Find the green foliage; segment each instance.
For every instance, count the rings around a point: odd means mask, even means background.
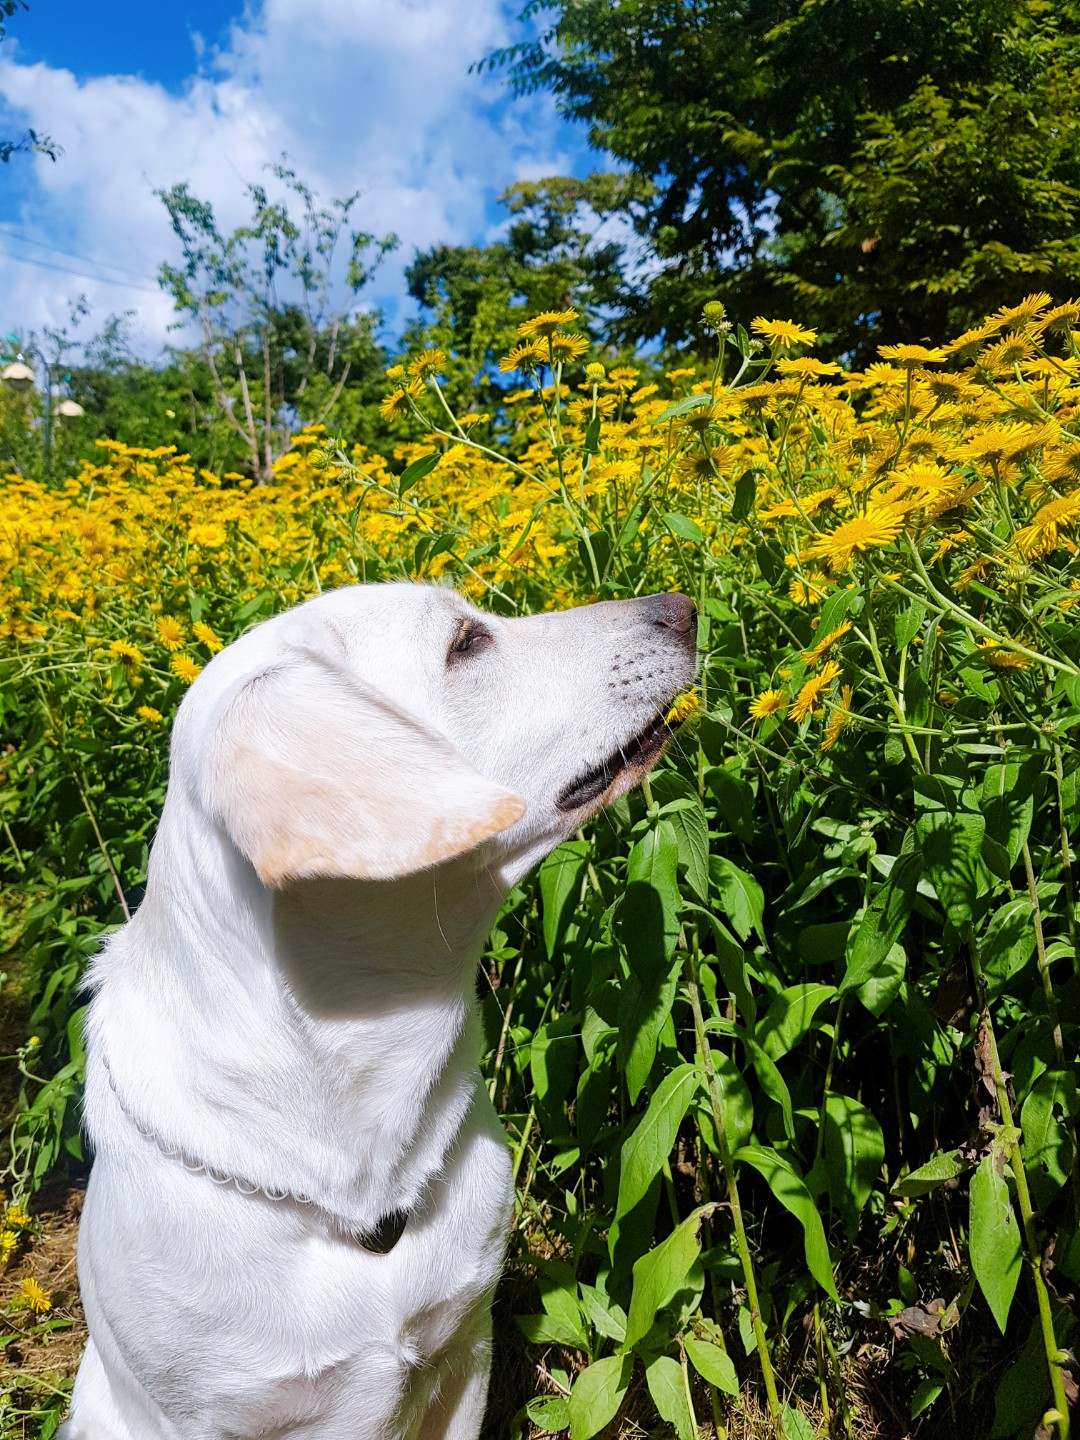
[[[697,334],[701,306],[716,296],[744,315],[786,313],[825,330],[837,351],[867,355],[876,341],[927,338],[936,343],[968,325],[993,305],[1018,299],[1037,284],[1063,300],[1080,280],[1080,114],[1075,100],[1080,61],[1080,10],[1074,0],[955,0],[926,6],[910,0],[768,0],[748,6],[720,0],[686,4],[655,0],[612,6],[605,0],[552,1],[528,7],[522,22],[548,24],[539,36],[497,53],[488,63],[505,67],[518,90],[549,89],[566,115],[587,125],[590,142],[627,165],[642,187],[623,207],[660,262],[645,286],[627,285],[620,296],[619,336],[682,341]]]
[[[373,337],[377,318],[358,311],[355,300],[397,240],[349,228],[359,193],[321,205],[316,194],[284,164],[271,167],[286,199],[274,199],[263,185],[249,185],[252,219],[226,236],[220,232],[212,208],[181,183],[159,193],[182,249],[182,266],[162,265],[159,275],[180,313],[196,321],[202,334],[201,359],[208,373],[218,421],[234,433],[249,472],[262,484],[273,480],[273,462],[290,448],[294,435],[305,425],[356,422],[356,407],[342,402],[349,379],[373,381],[381,366],[381,353]],[[336,303],[341,287],[350,299],[349,309],[340,310]],[[344,247],[347,253],[342,277],[335,256]],[[299,219],[289,212],[289,200],[301,207]]]

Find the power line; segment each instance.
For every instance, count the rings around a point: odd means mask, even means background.
[[[0,248],[0,256],[11,259],[17,263],[31,265],[75,276],[82,279],[87,279],[128,289],[139,290],[144,293],[158,295],[162,294],[162,290],[133,282],[112,278],[107,276],[78,270],[51,262],[23,255],[18,255]]]
[[[50,251],[81,263],[85,263],[86,257],[41,240],[18,230],[0,221],[0,238],[9,237],[19,242],[33,247]],[[137,284],[148,282],[149,277],[137,275],[109,263],[94,260],[90,262],[100,270],[109,271],[126,283]]]

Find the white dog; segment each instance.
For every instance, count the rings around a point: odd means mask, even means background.
[[[666,595],[509,620],[480,613],[449,589],[398,584],[350,587],[320,597],[249,632],[210,662],[180,707],[173,735],[169,789],[139,911],[92,966],[85,1115],[95,1154],[79,1239],[79,1276],[91,1337],[77,1378],[66,1440],[476,1440],[482,1420],[490,1359],[490,1301],[500,1270],[513,1200],[506,1143],[479,1077],[473,997],[477,956],[506,891],[593,812],[640,780],[670,738],[664,712],[695,675],[695,610],[683,595]]]

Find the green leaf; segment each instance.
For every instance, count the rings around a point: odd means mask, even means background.
[[[1017,863],[1030,833],[1034,812],[1034,790],[1042,775],[1042,757],[1034,756],[1021,764],[1007,763],[988,766],[984,774],[980,794],[980,807],[986,823],[986,835],[1004,848],[1010,867]]]
[[[769,1058],[776,1061],[788,1054],[812,1028],[818,1008],[837,994],[835,986],[811,982],[788,987],[773,997],[765,1016],[756,1026],[756,1038]]]
[[[548,856],[540,867],[538,876],[542,902],[543,935],[548,958],[553,959],[563,939],[573,913],[572,901],[576,899],[589,851],[587,842],[573,840],[562,844]]]
[[[689,1408],[682,1368],[678,1361],[669,1356],[659,1355],[651,1359],[646,1367],[646,1380],[650,1394],[661,1418],[674,1426],[678,1440],[697,1440],[697,1431]]]
[[[567,1399],[561,1396],[540,1396],[526,1403],[526,1412],[530,1420],[542,1431],[553,1433],[568,1427],[570,1423],[570,1411]]]
[[[627,1316],[620,1306],[613,1301],[597,1286],[592,1286],[581,1282],[578,1286],[582,1311],[588,1321],[598,1333],[621,1344],[625,1337],[626,1323]]]
[[[623,986],[619,1001],[617,1050],[619,1063],[623,1070],[630,1100],[635,1103],[649,1077],[655,1057],[659,1037],[675,1002],[681,965],[677,960],[668,970],[641,978],[631,974]]]
[[[631,969],[639,976],[651,976],[665,969],[674,951],[679,928],[680,897],[677,880],[679,849],[676,834],[670,821],[661,819],[630,851],[627,864],[627,887],[614,916],[615,932],[625,948]]]
[[[856,990],[860,1001],[875,1018],[879,1018],[898,995],[903,984],[906,971],[907,957],[903,944],[895,944],[878,967],[876,974]]]
[[[973,908],[978,891],[978,874],[979,854],[986,826],[983,815],[959,810],[954,816],[942,811],[929,811],[920,815],[916,822],[916,835],[926,873],[951,920],[958,925],[972,918]]]
[[[639,1342],[650,1330],[657,1314],[674,1296],[683,1285],[700,1254],[700,1224],[703,1214],[712,1207],[705,1206],[696,1210],[657,1246],[638,1259],[633,1268],[633,1285],[624,1346],[627,1350]]]
[[[754,840],[753,790],[727,766],[714,766],[706,774],[706,785],[716,800],[720,815],[739,840],[748,845]]]
[[[925,606],[922,601],[912,600],[906,608],[895,616],[894,623],[894,631],[897,649],[902,650],[907,646],[918,632],[925,616]]]
[[[703,916],[712,933],[716,948],[715,957],[705,957],[715,964],[735,1002],[739,1013],[751,1025],[755,1024],[757,1008],[748,983],[744,951],[716,917],[704,908],[689,902],[684,907],[685,911]]]
[[[701,1376],[716,1389],[733,1397],[737,1397],[740,1389],[737,1373],[732,1359],[719,1345],[692,1335],[687,1335],[683,1342],[688,1359]]]
[[[588,1351],[588,1341],[579,1319],[575,1322],[563,1316],[555,1316],[544,1313],[514,1317],[524,1336],[533,1344],[558,1344],[584,1351]]]
[[[1021,1238],[1019,1226],[1011,1203],[1007,1183],[997,1168],[1003,1157],[997,1144],[982,1160],[971,1181],[969,1207],[969,1250],[972,1270],[1000,1330],[1004,1334],[1012,1301],[1021,1270]]]
[[[804,1181],[790,1163],[769,1147],[744,1146],[737,1151],[734,1158],[741,1163],[749,1164],[761,1174],[771,1192],[795,1217],[803,1228],[806,1263],[812,1276],[831,1298],[838,1299],[828,1247],[822,1222],[814,1201]]]
[[[743,521],[753,510],[756,498],[757,488],[757,476],[754,470],[746,470],[736,483],[730,518],[737,523]]]
[[[741,1069],[732,1056],[710,1047],[713,1065],[723,1109],[723,1118],[727,1133],[729,1147],[733,1149],[750,1141],[754,1124],[754,1110],[753,1099]],[[709,1106],[703,1094],[698,1120],[712,1133],[712,1120]]]
[[[678,512],[666,512],[662,517],[666,525],[677,538],[692,544],[700,544],[704,539],[704,535],[699,525],[688,517]]]
[[[699,1082],[697,1070],[693,1064],[683,1064],[668,1073],[654,1092],[645,1115],[621,1148],[621,1168],[616,1218],[626,1215],[644,1196],[654,1176],[658,1173],[673,1149],[679,1128],[694,1098]]]
[[[781,1416],[781,1428],[783,1440],[817,1440],[815,1429],[806,1416],[789,1406],[784,1406]]]
[[[792,1103],[788,1087],[774,1062],[752,1036],[744,1030],[737,1028],[736,1032],[743,1041],[762,1088],[769,1097],[780,1106],[785,1134],[789,1140],[794,1140],[794,1127]]]
[[[709,889],[709,829],[703,806],[696,795],[692,798],[678,799],[664,806],[659,813],[671,822],[678,842],[679,861],[694,892],[703,902],[707,902]]]
[[[922,866],[920,858],[911,854],[898,856],[886,881],[878,889],[860,922],[840,988],[841,994],[857,989],[871,979],[879,976],[911,913]]]
[[[667,408],[655,419],[654,423],[659,425],[689,412],[694,409],[711,404],[711,398],[710,394],[698,394],[689,396]]]
[[[408,465],[401,475],[398,484],[398,491],[399,497],[404,496],[407,491],[427,476],[438,464],[441,457],[441,452],[433,451],[419,457]]]
[[[1006,902],[992,916],[985,932],[979,940],[979,951],[987,983],[988,999],[996,999],[1006,987],[1009,980],[1027,964],[1035,949],[1034,911],[1028,896],[1020,896]]]
[[[752,932],[756,932],[763,944],[767,944],[763,928],[764,894],[758,882],[725,857],[712,855],[709,862],[711,878],[719,893],[722,909],[739,937],[745,941]]]
[[[844,1216],[853,1229],[878,1180],[886,1152],[882,1130],[872,1113],[858,1101],[845,1095],[830,1093],[825,1102],[824,1159],[830,1197],[836,1210]]]
[[[608,1425],[616,1414],[629,1386],[632,1368],[632,1356],[627,1354],[611,1356],[595,1361],[575,1379],[569,1399],[569,1408],[571,1440],[590,1440]]]
[[[861,600],[856,590],[844,587],[835,591],[824,601],[814,633],[820,638],[834,630],[850,611],[857,614],[861,606]]]
[[[926,1410],[939,1396],[945,1387],[945,1381],[937,1378],[928,1378],[921,1381],[917,1387],[912,1399],[910,1413],[913,1420]]]
[[[1076,1076],[1071,1070],[1046,1070],[1036,1081],[1023,1104],[1020,1120],[1023,1137],[1025,1169],[1038,1209],[1044,1209],[1067,1181],[1072,1167],[1072,1140],[1066,1122],[1077,1114],[1078,1102]]]
[[[962,1159],[958,1152],[949,1151],[936,1154],[925,1164],[898,1181],[892,1187],[892,1193],[907,1198],[911,1198],[930,1192],[948,1180],[956,1178],[970,1168],[970,1163]]]
[[[602,421],[601,415],[597,414],[591,418],[586,428],[583,448],[586,454],[594,455],[598,453]]]

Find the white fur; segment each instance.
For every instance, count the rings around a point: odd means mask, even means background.
[[[92,964],[85,1116],[95,1155],[79,1238],[79,1276],[91,1337],[77,1380],[65,1440],[476,1440],[489,1370],[490,1299],[499,1274],[513,1200],[506,1143],[479,1077],[473,977],[485,935],[507,890],[602,803],[634,784],[644,766],[628,767],[602,798],[569,814],[554,803],[563,788],[636,736],[694,676],[693,637],[664,627],[646,599],[510,620],[480,614],[452,591],[416,585],[352,586],[320,597],[251,631],[214,658],[183,701],[173,731],[170,782],[141,907]],[[267,1187],[312,1196],[314,1206],[237,1193],[161,1153],[132,1123],[210,1166]],[[373,1254],[350,1238],[400,1208],[411,1212],[403,1237],[388,1255]],[[446,662],[462,620],[484,624],[492,640]]]

